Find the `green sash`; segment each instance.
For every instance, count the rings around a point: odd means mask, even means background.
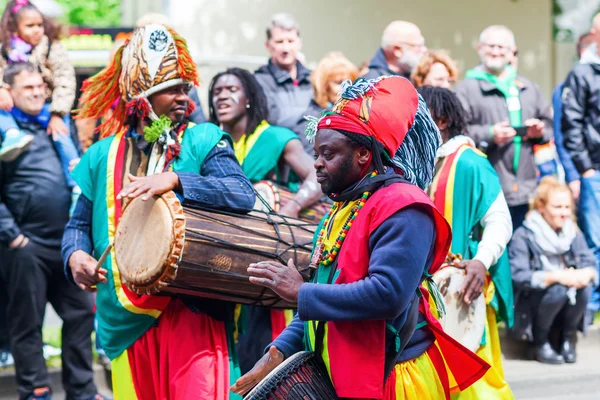
[[[292,131],[283,127],[269,126],[261,134],[252,147],[248,151],[241,163],[242,169],[251,182],[255,183],[266,178],[271,171],[275,171],[279,177],[278,165],[280,158],[287,143],[291,140],[298,139],[297,135]]]
[[[506,77],[502,79],[485,71],[481,68],[472,69],[467,71],[465,78],[488,81],[493,84],[502,93],[506,100],[509,116],[510,123],[512,127],[518,127],[523,126],[522,113],[522,109],[519,96],[520,92],[519,88],[516,84],[516,79],[517,75],[515,70],[511,67],[507,67],[507,73]],[[514,136],[514,148],[513,169],[516,176],[518,170],[522,143],[522,136]]]

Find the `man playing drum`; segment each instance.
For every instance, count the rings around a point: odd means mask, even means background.
[[[429,292],[422,282],[439,268],[447,254],[451,239],[449,226],[422,189],[430,184],[433,177],[435,153],[440,143],[439,133],[423,102],[410,82],[402,77],[386,77],[368,81],[361,78],[354,83],[344,82],[341,97],[329,112],[308,124],[309,136],[316,136],[315,145],[317,178],[323,190],[335,203],[318,230],[312,262],[316,270],[312,283],[304,283],[291,261],[286,265],[270,262],[253,263],[248,269],[252,282],[269,287],[282,297],[298,301],[298,312],[293,321],[273,343],[252,370],[237,381],[231,390],[244,394],[285,358],[306,348],[322,356],[338,396],[345,398],[408,399],[448,399],[452,390],[464,390],[483,375],[489,366],[473,353],[446,335],[429,308],[439,304],[431,299],[440,295],[433,287]]]
[[[252,187],[235,158],[230,137],[212,124],[194,125],[186,120],[193,108],[187,94],[192,85],[198,83],[196,67],[189,54],[185,40],[172,30],[161,25],[149,25],[135,31],[127,43],[119,49],[110,65],[86,82],[83,88],[81,117],[94,119],[102,116],[116,103],[115,112],[102,128],[104,139],[91,146],[72,173],[83,192],[64,235],[63,246],[66,275],[83,290],[97,291],[98,334],[103,347],[112,362],[113,389],[116,399],[229,399],[229,382],[236,377],[232,322],[233,306],[224,302],[164,296],[136,295],[123,284],[116,262],[114,250],[109,251],[126,201],[139,196],[144,200],[174,189],[185,205],[193,205],[246,213],[253,208],[255,200]],[[109,248],[104,266],[97,271],[96,260]]]
[[[286,128],[271,125],[267,122],[268,112],[268,102],[263,90],[252,73],[241,68],[231,68],[214,76],[209,89],[211,100],[209,108],[210,119],[233,137],[236,156],[246,176],[254,183],[271,179],[295,192],[294,197],[281,208],[277,213],[297,218],[300,211],[318,201],[323,195],[317,182],[312,158],[306,153],[300,140],[294,132]],[[237,325],[239,330],[239,359],[242,372],[247,372],[262,355],[264,349],[293,319],[293,310],[282,311],[255,306],[241,306]],[[302,181],[298,189],[298,178]]]
[[[480,296],[484,296],[487,305],[484,334],[476,353],[492,366],[483,378],[455,397],[461,399],[510,399],[514,398],[504,377],[497,323],[497,319],[505,321],[510,328],[513,322],[513,293],[509,259],[505,249],[512,235],[512,224],[508,206],[503,194],[498,176],[486,156],[476,149],[472,140],[464,134],[467,127],[463,109],[456,95],[448,89],[429,87],[424,87],[419,90],[440,130],[443,143],[437,152],[436,175],[428,191],[434,203],[451,225],[452,235],[451,253],[462,255],[463,260],[453,265],[466,271],[466,278],[460,294],[467,307]]]

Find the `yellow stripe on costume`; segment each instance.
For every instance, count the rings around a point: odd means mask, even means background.
[[[395,400],[445,400],[445,395],[444,388],[433,363],[427,352],[414,359],[400,363],[395,366],[396,381],[395,388]],[[433,346],[437,346],[436,342]]]
[[[128,356],[128,351],[124,350],[118,357],[111,361],[112,381],[114,400],[137,400],[138,398],[136,393]]]
[[[120,143],[123,136],[126,132],[124,131],[114,137],[110,147],[107,164],[107,180],[106,184],[108,225],[108,233],[109,243],[114,243],[116,230],[115,211],[116,207],[115,203],[114,182],[114,168]],[[130,301],[123,289],[120,274],[116,260],[115,247],[110,251],[111,261],[111,267],[115,290],[119,303],[127,310],[132,313],[147,315],[157,318],[161,315],[161,311],[152,309],[145,309],[137,307]]]
[[[499,336],[497,324],[496,310],[490,305],[495,293],[495,286],[491,280],[487,278],[483,293],[485,294],[486,306],[485,337],[485,345],[480,346],[476,353],[480,357],[490,365],[491,367],[482,378],[464,391],[451,395],[452,400],[473,400],[484,399],[513,400],[514,396],[509,386],[504,377]]]
[[[249,135],[243,135],[238,141],[234,143],[234,151],[237,159],[240,164],[241,165],[261,135],[271,125],[264,119],[257,127],[253,133]]]
[[[450,170],[446,187],[446,191],[444,209],[444,216],[450,226],[452,226],[453,210],[454,189],[455,185],[456,173],[458,162],[457,162],[464,151],[472,147],[466,146],[462,146],[457,152]]]

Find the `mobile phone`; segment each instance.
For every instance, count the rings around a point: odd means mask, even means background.
[[[516,135],[522,137],[526,136],[527,134],[528,127],[526,126],[522,126],[518,127],[514,127],[515,131],[516,131]]]

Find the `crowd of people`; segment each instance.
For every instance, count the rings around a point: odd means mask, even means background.
[[[234,66],[216,74],[210,82],[205,116],[197,94],[198,76],[184,40],[162,20],[146,18],[100,73],[86,81],[78,96],[74,70],[60,41],[56,24],[26,0],[11,0],[2,15],[0,42],[0,363],[15,367],[19,399],[48,400],[53,395],[44,357],[42,331],[47,302],[62,319],[62,380],[68,399],[102,400],[92,377],[92,333],[96,331],[97,351],[112,363],[114,397],[124,399],[239,398],[288,357],[306,348],[322,356],[339,397],[396,399],[513,399],[512,391],[504,378],[498,327],[501,320],[515,339],[530,342],[533,359],[549,364],[576,363],[577,330],[586,331],[599,307],[598,268],[600,257],[600,105],[596,75],[600,74],[600,13],[577,45],[580,61],[547,102],[536,83],[518,74],[518,44],[510,28],[496,24],[482,30],[477,47],[480,63],[463,73],[445,50],[429,50],[420,29],[413,22],[393,21],[383,31],[381,45],[361,69],[339,52],[328,53],[312,72],[302,63],[300,27],[288,13],[274,14],[265,30],[269,62],[253,72]],[[251,282],[270,288],[284,299],[298,303],[298,309],[279,311],[257,306],[242,306],[200,298],[136,296],[121,283],[113,256],[98,269],[96,263],[114,237],[125,200],[176,191],[183,204],[245,214],[255,207],[253,184],[265,180],[273,181],[293,193],[278,213],[295,218],[319,200],[333,204],[315,238],[313,257],[316,274],[307,284],[292,264],[262,263],[250,265]],[[439,290],[428,279],[444,264],[464,270],[465,282],[459,294],[467,306],[483,297],[486,306],[484,335],[474,352],[450,341],[437,320],[443,316]],[[147,157],[147,176],[124,176],[123,147]]]

